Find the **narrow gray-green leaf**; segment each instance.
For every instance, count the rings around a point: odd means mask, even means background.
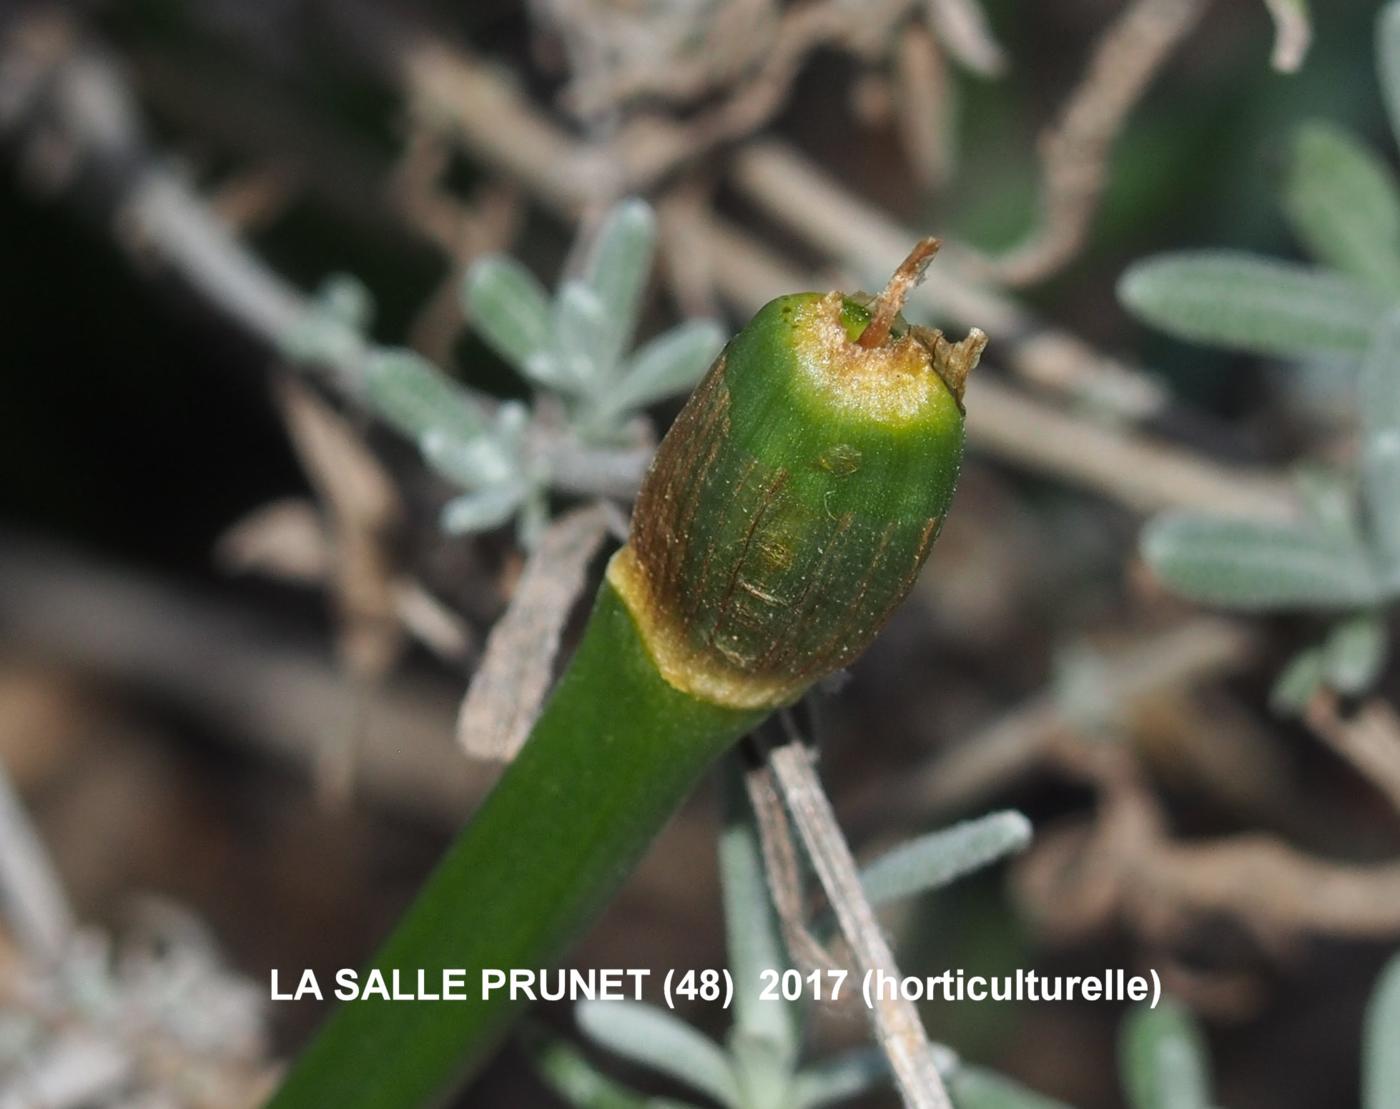
[[[1070,1109],[1063,1103],[1036,1092],[1008,1078],[986,1069],[963,1064],[957,1067],[947,1078],[949,1093],[956,1109]]]
[[[1378,980],[1367,1010],[1363,1044],[1362,1109],[1400,1109],[1400,953],[1387,963]]]
[[[492,255],[480,259],[470,267],[464,282],[464,307],[473,327],[498,354],[522,372],[529,358],[546,347],[550,338],[550,312],[547,293],[535,277],[522,265],[508,256]]]
[[[1332,629],[1324,647],[1326,679],[1329,685],[1338,692],[1349,695],[1359,694],[1370,688],[1377,678],[1384,664],[1388,645],[1385,621],[1380,613],[1366,612],[1357,614],[1337,623]]]
[[[860,880],[871,902],[882,903],[940,888],[1005,856],[1022,850],[1031,842],[1032,830],[1029,820],[1019,812],[1009,810],[992,814],[918,837],[892,849],[864,869]]]
[[[1304,463],[1295,469],[1293,476],[1299,499],[1308,518],[1320,528],[1334,534],[1354,538],[1359,535],[1356,505],[1354,473],[1314,463]]]
[[[536,1072],[544,1083],[574,1109],[696,1109],[687,1103],[673,1100],[652,1098],[628,1089],[602,1073],[581,1053],[562,1040],[552,1039],[533,1048],[531,1055]]]
[[[1143,556],[1161,581],[1179,595],[1203,603],[1244,610],[1349,608],[1370,605],[1379,598],[1379,586],[1365,549],[1349,539],[1309,525],[1223,519],[1183,513],[1167,513],[1152,520],[1144,530],[1141,544]]]
[[[420,438],[420,451],[431,466],[449,480],[468,489],[504,484],[519,474],[519,463],[493,435],[483,434],[467,440],[455,438],[435,429]]]
[[[1349,278],[1329,272],[1236,252],[1205,251],[1170,254],[1140,261],[1128,269],[1118,283],[1118,298],[1139,318],[1181,338],[1266,354],[1295,357],[1324,352],[1364,353],[1385,306],[1378,297]]]
[[[627,347],[635,331],[643,292],[650,272],[656,232],[654,214],[645,201],[633,198],[621,202],[605,218],[592,245],[584,270],[584,279],[597,293],[605,308],[609,325],[609,348],[611,359],[616,360]]]
[[[365,365],[365,399],[380,417],[407,437],[418,441],[431,432],[437,432],[455,441],[467,441],[482,433],[488,425],[488,417],[484,409],[468,392],[426,360],[407,350],[382,350],[371,355]]]
[[[735,1031],[771,1042],[781,1058],[790,1065],[798,1050],[798,1019],[794,1004],[783,1000],[761,1000],[763,970],[783,970],[790,964],[768,886],[754,818],[744,787],[742,763],[736,753],[723,759],[722,770],[724,824],[718,846],[729,967],[734,978]]]
[[[1383,96],[1394,137],[1400,145],[1400,2],[1393,1],[1383,6],[1378,15],[1375,40],[1376,60]]]
[[[1307,705],[1323,685],[1326,677],[1325,652],[1320,646],[1303,649],[1292,658],[1275,679],[1270,694],[1270,705],[1274,712],[1282,716],[1296,716],[1301,714]]]
[[[1126,1097],[1132,1109],[1210,1109],[1211,1099],[1209,1064],[1204,1039],[1190,1012],[1171,998],[1164,998],[1155,1010],[1143,1004],[1133,1008],[1125,1020],[1120,1040],[1120,1069]]]
[[[357,333],[364,333],[372,321],[373,303],[369,290],[358,278],[348,274],[336,274],[327,279],[315,293],[315,305],[329,317]]]
[[[1302,126],[1294,141],[1283,196],[1283,207],[1298,237],[1317,261],[1349,275],[1389,297],[1400,291],[1400,194],[1392,171],[1366,146],[1341,128],[1317,122]]]
[[[728,1058],[718,1045],[668,1011],[645,1003],[629,1001],[583,1001],[576,1006],[575,1013],[580,1029],[594,1042],[618,1055],[681,1081],[727,1106],[739,1106],[739,1092]]]
[[[891,1074],[886,1056],[882,1050],[867,1047],[853,1050],[816,1064],[799,1075],[795,1083],[794,1100],[796,1109],[813,1109],[842,1102],[890,1082]]]
[[[519,484],[509,483],[479,489],[450,501],[442,510],[441,527],[453,535],[489,530],[507,522],[522,503],[525,491]]]
[[[636,353],[618,387],[612,406],[617,412],[643,407],[669,396],[690,391],[711,364],[724,343],[724,333],[720,326],[712,321],[701,320],[684,323],[651,340]]]
[[[1362,365],[1358,383],[1358,401],[1361,415],[1363,485],[1371,528],[1385,583],[1392,592],[1400,588],[1400,312],[1393,312],[1382,324]]]
[[[553,348],[558,365],[562,368],[567,386],[575,394],[587,396],[609,389],[610,377],[615,365],[606,307],[596,291],[580,281],[570,280],[563,283],[556,297],[553,310]]]

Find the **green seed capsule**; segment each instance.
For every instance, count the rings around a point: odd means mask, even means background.
[[[952,500],[963,449],[962,385],[987,339],[979,330],[955,346],[934,330],[908,326],[897,312],[937,245],[930,239],[914,251],[884,292],[874,299],[815,293],[789,294],[770,303],[727,345],[662,442],[637,501],[629,543],[613,558],[608,577],[634,617],[659,669],[672,685],[707,700],[736,708],[767,708],[790,702],[817,679],[849,663],[866,647],[913,584]]]

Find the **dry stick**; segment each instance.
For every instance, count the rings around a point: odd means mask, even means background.
[[[530,555],[505,614],[494,625],[459,712],[456,732],[459,745],[471,757],[505,763],[513,759],[525,742],[548,691],[563,629],[584,586],[588,565],[606,537],[609,522],[606,508],[594,504],[572,510],[551,523]]]
[[[767,751],[768,761],[788,809],[849,946],[859,974],[881,972],[899,978],[897,964],[862,887],[859,871],[815,770],[809,748],[795,737],[784,713],[791,741]],[[952,1109],[915,1005],[900,995],[888,1000],[877,995],[870,1013],[880,1044],[887,1056],[905,1104],[912,1109]]]
[[[779,920],[788,953],[805,972],[837,966],[835,960],[809,928],[796,847],[786,809],[774,783],[772,771],[766,764],[761,764],[745,773],[745,787],[754,813],[767,883]]]
[[[83,557],[65,548],[0,531],[0,625],[5,641],[36,655],[95,672],[115,685],[157,691],[169,702],[223,728],[237,720],[230,737],[247,742],[265,756],[308,768],[329,720],[343,719],[355,708],[353,695],[321,645],[288,640],[287,629],[196,593]],[[384,685],[366,716],[359,746],[362,791],[370,800],[453,827],[484,793],[489,775],[465,761],[450,740],[454,697],[446,686],[400,678]]]
[[[1107,161],[1113,142],[1130,112],[1168,56],[1197,23],[1206,8],[1206,0],[1135,0],[1103,31],[1080,83],[1061,110],[1058,120],[1041,138],[1042,186],[1040,225],[1025,243],[989,263],[992,277],[1003,283],[1019,287],[1045,278],[1069,262],[1082,246],[1107,181]]]
[[[1052,692],[1035,696],[948,750],[924,769],[902,780],[892,795],[871,799],[871,806],[891,806],[921,813],[945,811],[953,807],[972,808],[1032,769],[1050,753],[1053,741],[1072,726]],[[1246,626],[1217,618],[1201,617],[1152,635],[1106,659],[1100,680],[1111,707],[1128,710],[1133,703],[1161,690],[1184,686],[1206,677],[1216,678],[1241,666],[1254,655],[1259,637]]]
[[[48,965],[61,957],[76,925],[60,879],[46,850],[31,822],[4,766],[0,763],[0,906],[27,957],[37,965]]]

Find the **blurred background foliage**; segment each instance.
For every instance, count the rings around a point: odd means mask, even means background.
[[[177,902],[259,991],[270,968],[354,966],[395,915],[491,776],[449,744],[461,690],[525,566],[512,528],[453,538],[436,527],[454,489],[362,407],[330,405],[331,463],[288,431],[287,346],[274,348],[111,225],[111,164],[74,173],[0,99],[0,474],[0,751],[83,920],[122,935],[146,893]],[[1327,633],[1325,619],[1284,611],[1221,629],[1150,581],[1136,554],[1143,507],[980,444],[976,437],[957,509],[918,593],[830,705],[824,776],[861,857],[961,816],[1014,805],[1038,830],[1025,858],[904,904],[888,917],[905,974],[1098,971],[1104,966],[1163,966],[1210,1050],[1211,1097],[1231,1107],[1349,1105],[1360,1098],[1364,1012],[1395,939],[1396,812],[1347,743],[1369,706],[1327,704],[1287,721],[1268,710],[1275,675]],[[328,0],[140,0],[62,6],[74,34],[117,62],[156,159],[234,222],[247,249],[307,296],[346,273],[368,292],[367,343],[434,363],[491,402],[542,403],[507,357],[462,320],[463,261],[433,237],[442,220],[414,205],[413,173],[497,230],[494,246],[555,290],[589,236],[468,149],[418,144],[395,72],[374,60],[382,15],[471,50],[570,134],[598,135],[562,109],[567,53],[538,6],[502,2],[339,5]],[[1372,62],[1375,5],[1359,0],[1315,6],[1314,40],[1298,73],[1270,69],[1272,26],[1263,4],[1217,0],[1156,76],[1113,145],[1105,192],[1086,241],[1065,267],[1011,294],[1037,318],[1136,368],[1174,399],[1143,420],[1146,435],[1226,466],[1282,472],[1302,457],[1345,463],[1356,402],[1345,374],[1179,340],[1135,321],[1114,292],[1132,262],[1165,251],[1217,248],[1302,260],[1280,202],[1299,123],[1326,119],[1396,162]],[[1112,0],[984,4],[1008,64],[998,77],[950,64],[946,172],[915,173],[878,66],[831,47],[811,53],[761,133],[787,141],[844,188],[901,224],[992,253],[1016,246],[1037,223],[1039,135],[1080,76],[1095,36],[1124,6]],[[1117,1006],[928,1005],[929,1034],[972,1062],[1085,1109],[1124,1103],[1119,1037],[1143,1036]],[[707,966],[725,959],[711,796],[681,816],[578,957],[595,965]],[[1140,861],[1239,846],[1237,837],[1264,836],[1374,880],[1376,904],[1270,916],[1222,897],[1193,902],[1165,863],[1157,902],[1122,876]],[[709,315],[731,330],[745,313],[668,275],[687,246],[667,242],[665,203],[676,196],[724,216],[820,286],[833,280],[830,253],[772,218],[726,175],[736,141],[643,191],[663,222],[657,274],[641,304],[637,344]],[[388,605],[409,631],[365,633],[333,579],[326,539],[360,535],[325,475],[363,472],[363,453],[391,478],[385,550],[409,578],[371,574],[371,615]],[[462,1105],[554,1105],[524,1051],[513,1046]],[[256,1071],[295,1048],[319,1013],[300,1002],[265,1013],[239,1064]],[[1164,643],[1205,659],[1139,697],[1119,696],[1123,665],[1148,656],[1160,670]],[[15,31],[43,8],[23,3],[0,13],[0,90],[17,81]],[[273,553],[238,544],[238,525],[277,505],[292,506]],[[838,1012],[811,1032],[833,1054],[863,1041],[864,1022]],[[989,752],[1037,750],[1011,768],[941,762],[964,739]],[[592,1064],[673,1097],[682,1090],[588,1048]],[[1129,420],[1070,396],[1063,411],[1136,434]],[[1013,339],[989,325],[991,380],[1011,380],[998,361]],[[548,1036],[578,1039],[564,1007],[548,1008]],[[700,1006],[686,1017],[720,1039],[725,1018]],[[1372,686],[1382,705],[1397,696],[1393,665]],[[666,399],[649,408],[658,432],[678,405]]]

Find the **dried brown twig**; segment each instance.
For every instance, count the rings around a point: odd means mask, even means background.
[[[1057,766],[1091,783],[1100,794],[1097,819],[1047,831],[1013,872],[1016,892],[1033,919],[1046,933],[1064,939],[1096,933],[1118,922],[1130,925],[1153,943],[1177,945],[1193,924],[1211,917],[1227,916],[1242,925],[1266,948],[1273,949],[1288,937],[1302,932],[1357,939],[1384,939],[1400,933],[1400,861],[1371,864],[1342,863],[1316,858],[1272,836],[1254,833],[1186,843],[1171,837],[1164,809],[1147,786],[1131,752],[1119,744],[1069,741],[1056,744]]]
[[[1208,0],[1133,0],[1101,34],[1080,82],[1060,112],[1057,122],[1040,138],[1042,170],[1041,214],[1038,228],[1024,244],[990,262],[990,274],[998,281],[1016,287],[1046,278],[1069,261],[1081,248],[1107,180],[1107,163],[1111,148],[1129,113],[1169,55],[1199,21]]]
[[[608,531],[611,514],[606,506],[596,504],[574,510],[556,519],[544,532],[526,564],[510,604],[489,635],[481,662],[474,675],[458,716],[457,737],[462,749],[475,758],[504,762],[512,760],[527,737],[550,684],[562,630],[585,583],[585,572]]]
[[[810,751],[788,724],[788,741],[767,750],[768,765],[808,856],[824,888],[853,957],[859,976],[874,970],[899,978],[894,956],[862,888],[856,864],[817,776]],[[877,1039],[888,1058],[904,1103],[911,1109],[952,1109],[938,1071],[933,1051],[915,1006],[904,998],[876,996],[870,1013]]]

